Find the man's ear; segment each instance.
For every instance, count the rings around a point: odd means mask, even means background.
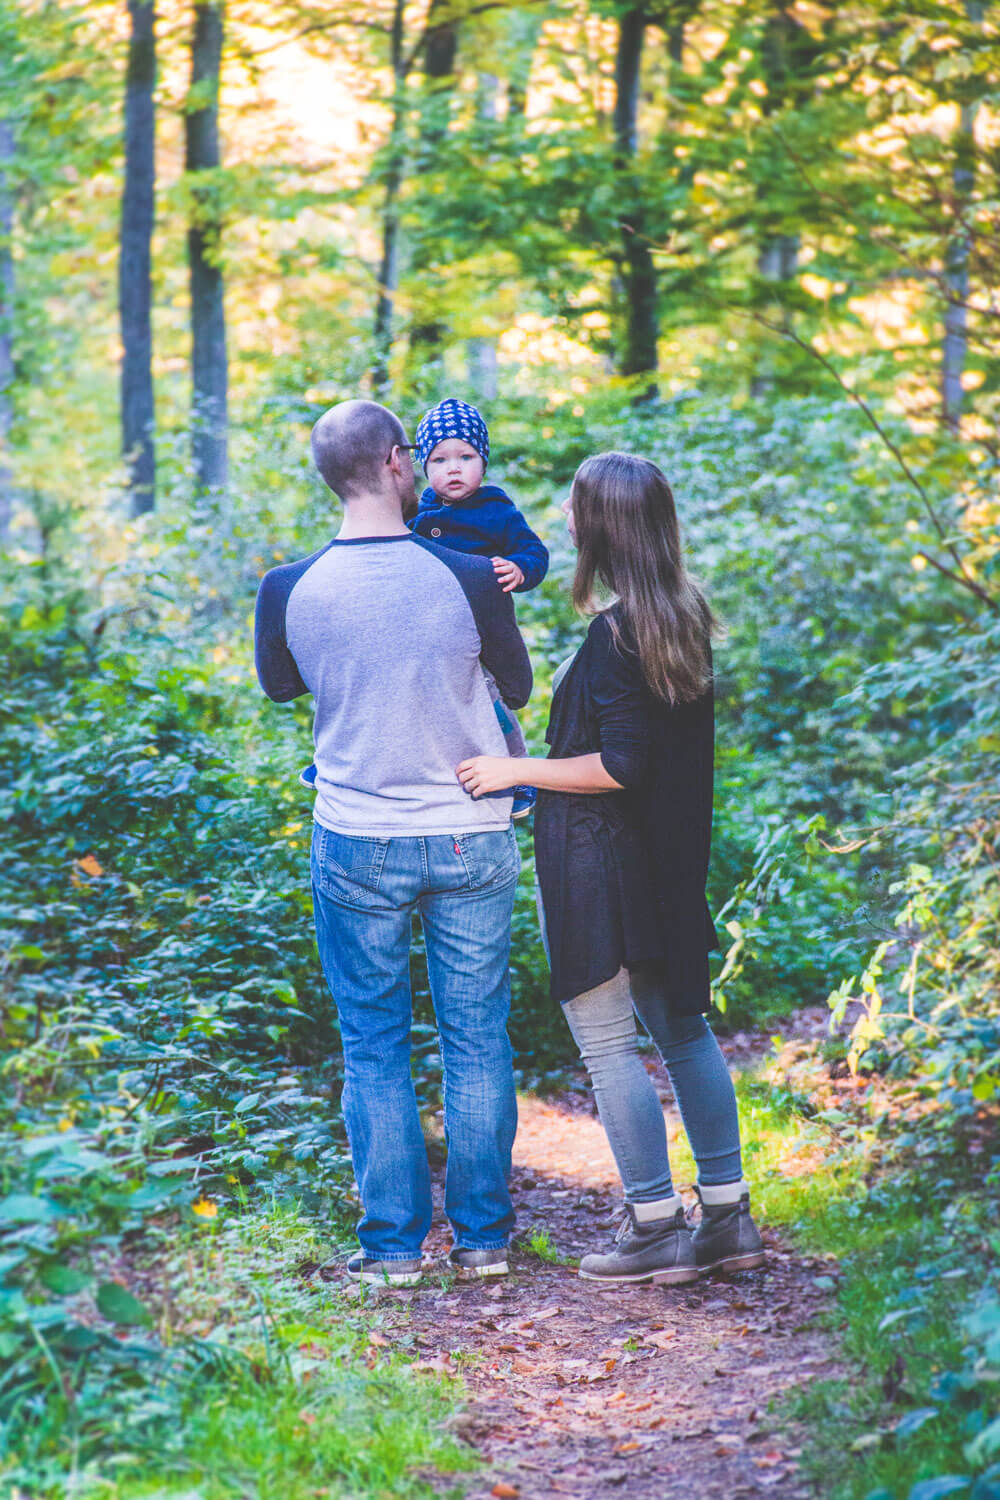
[[[406,450],[402,449],[398,446],[394,446],[390,457],[389,464],[390,471],[395,478],[400,479],[404,476],[404,460],[403,455]]]

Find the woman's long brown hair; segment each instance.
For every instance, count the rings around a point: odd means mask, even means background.
[[[585,460],[574,475],[572,505],[578,552],[572,599],[577,608],[594,614],[602,607],[595,599],[596,580],[617,597],[646,680],[654,694],[672,704],[697,699],[711,682],[710,638],[716,623],[700,587],[685,570],[679,526],[672,491],[662,471],[649,460],[611,451]],[[615,614],[608,615],[620,647],[623,643]]]

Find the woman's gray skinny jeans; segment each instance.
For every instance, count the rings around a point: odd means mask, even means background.
[[[703,1015],[672,1016],[654,976],[623,969],[612,979],[563,1004],[567,1020],[592,1080],[596,1102],[629,1202],[653,1202],[673,1195],[665,1122],[658,1094],[639,1054],[635,1014],[639,1016],[663,1058],[703,1186],[729,1184],[741,1180],[739,1123],[733,1084],[716,1039]]]

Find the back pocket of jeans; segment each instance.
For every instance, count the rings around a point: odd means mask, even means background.
[[[520,855],[513,827],[503,831],[494,831],[459,835],[456,839],[456,846],[466,867],[470,889],[478,889],[493,884],[503,884],[516,877],[520,869]]]
[[[388,840],[343,835],[318,826],[314,849],[314,875],[321,890],[332,898],[360,906],[376,904]]]

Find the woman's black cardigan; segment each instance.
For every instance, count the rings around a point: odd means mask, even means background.
[[[714,708],[711,688],[697,700],[673,707],[654,696],[645,681],[635,651],[616,641],[608,615],[596,615],[586,638],[554,695],[547,734],[551,759],[599,752],[606,770],[625,790],[584,796],[540,789],[535,814],[535,855],[550,952],[552,997],[562,1003],[613,977],[620,968],[655,967],[662,976],[666,1004],[673,1014],[696,1014],[710,1007],[708,953],[718,943],[705,895],[710,848],[713,788]]]

